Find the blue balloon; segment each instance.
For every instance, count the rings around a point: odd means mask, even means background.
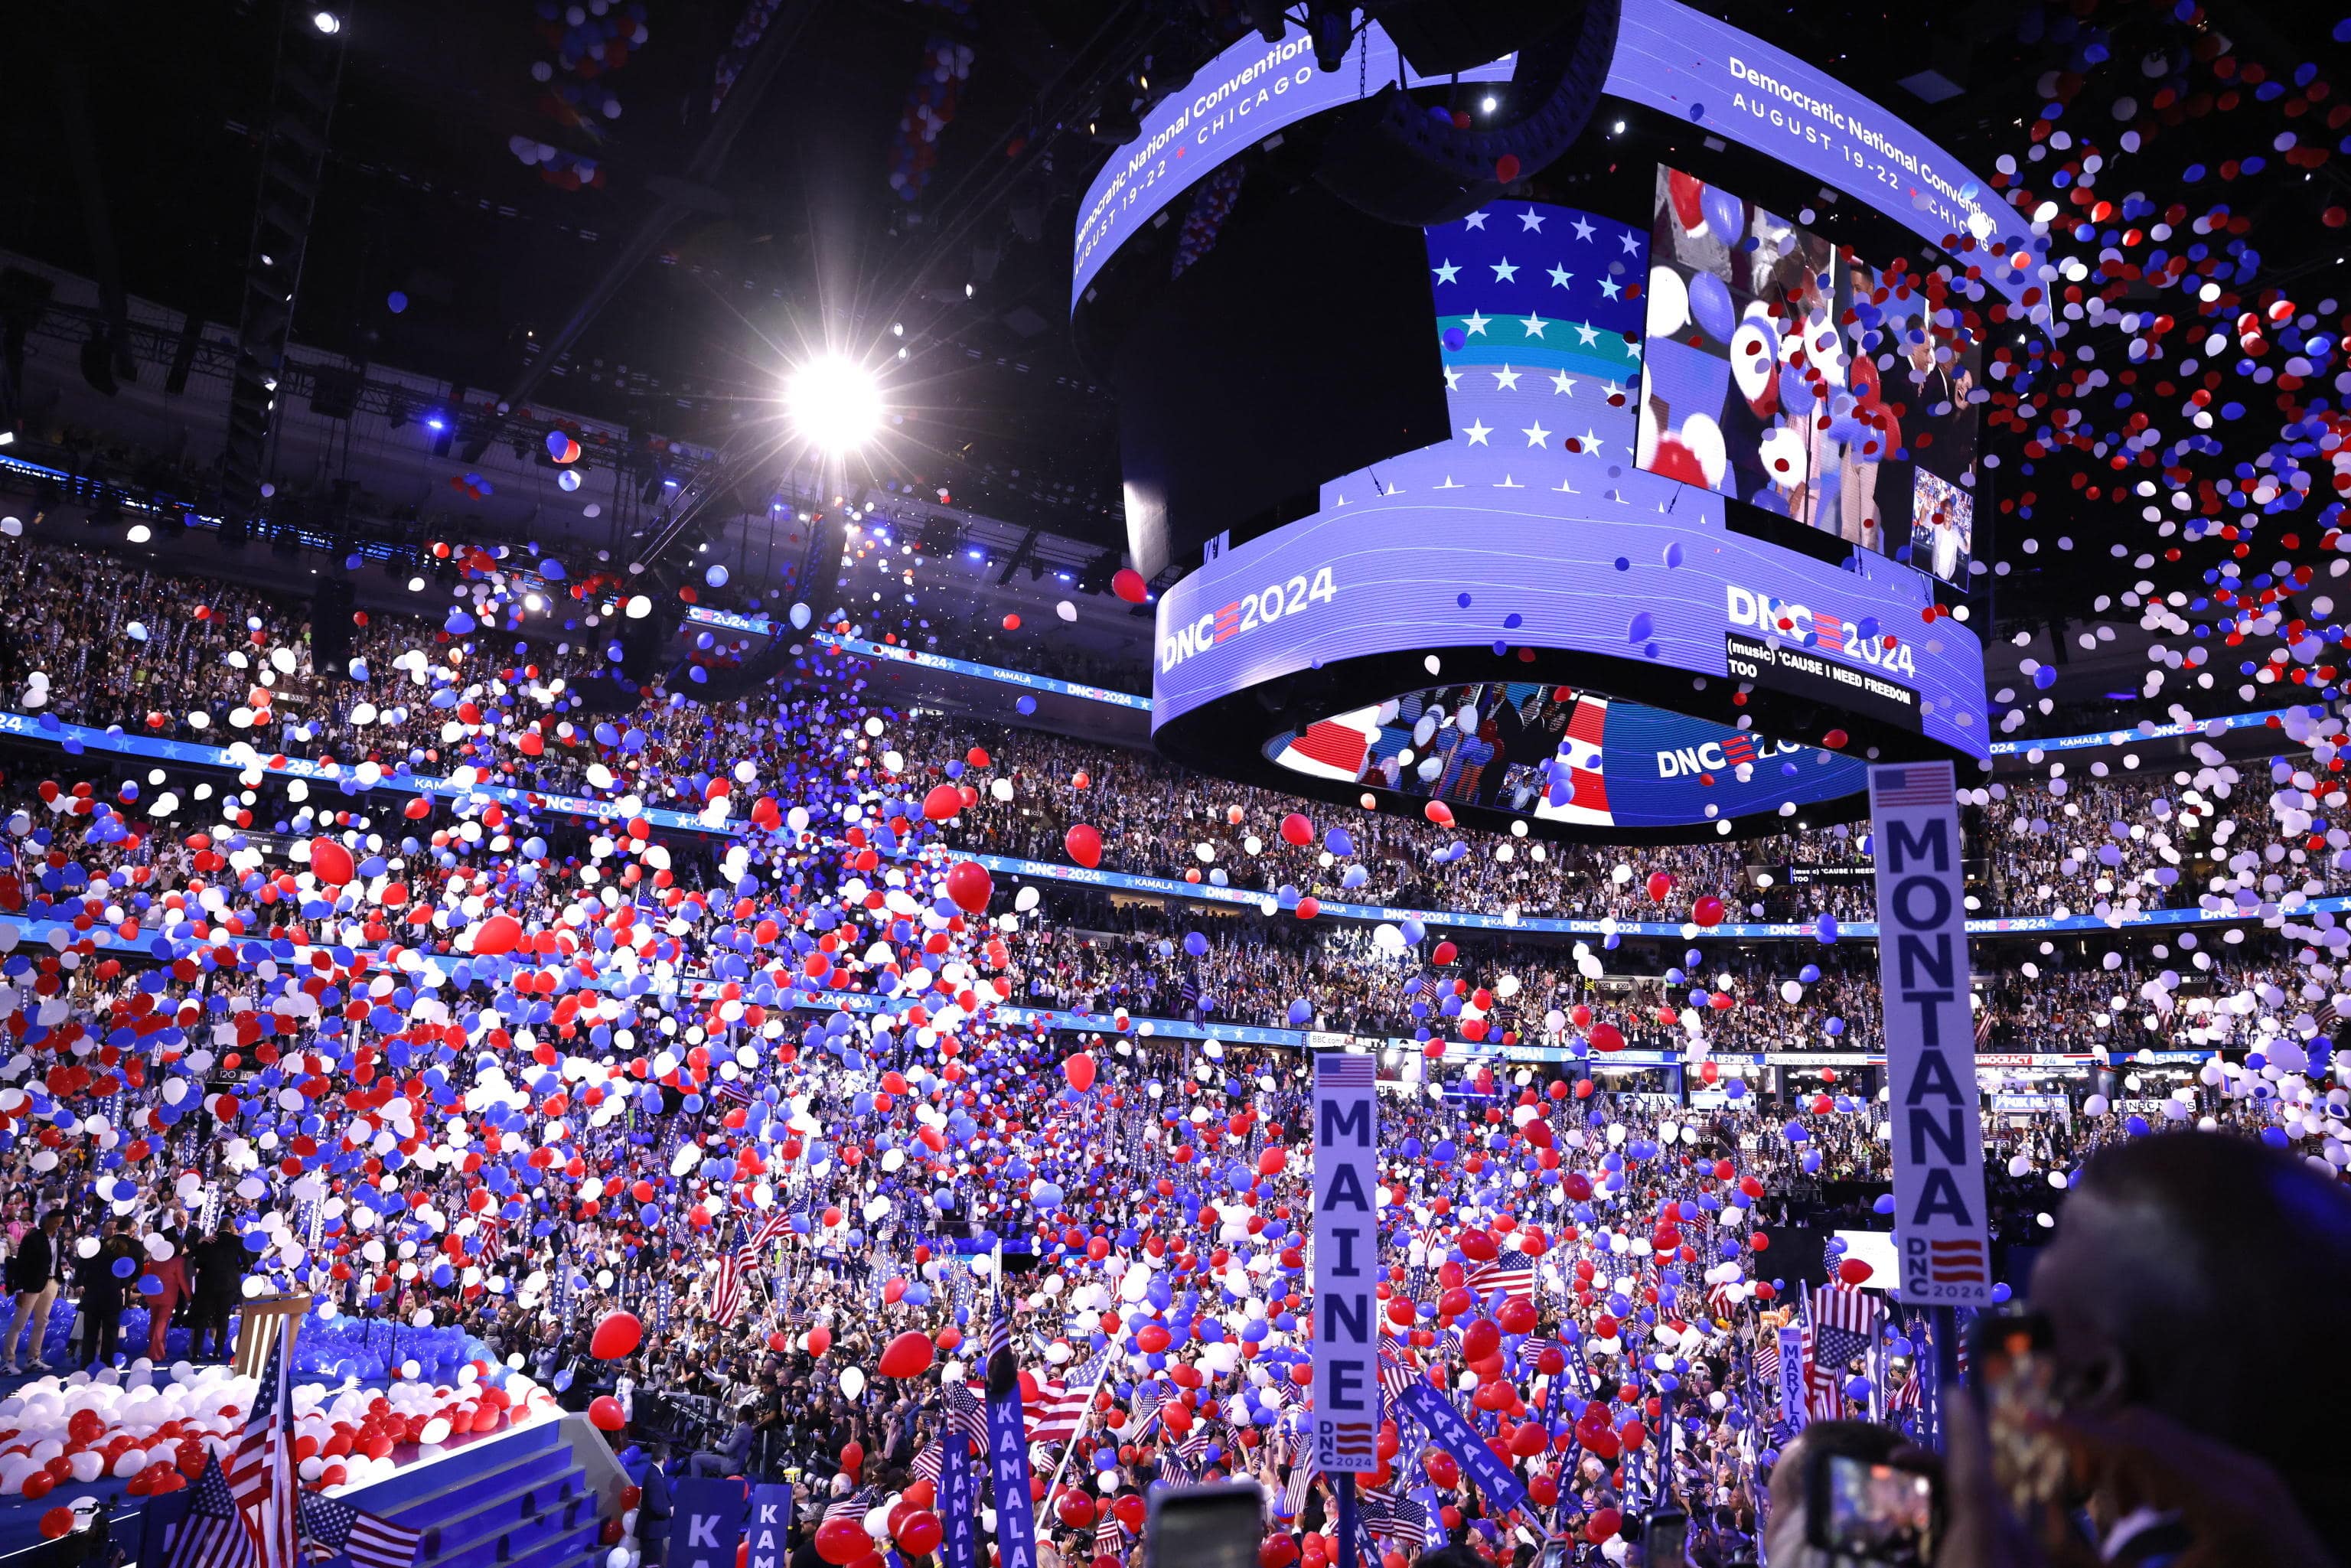
[[[1736,312],[1727,284],[1713,273],[1701,271],[1694,275],[1687,284],[1688,304],[1691,317],[1707,335],[1718,342],[1728,343],[1736,327]]]
[[[1736,246],[1745,235],[1744,203],[1739,197],[1713,185],[1702,187],[1700,205],[1706,229],[1715,238],[1727,246]]]
[[[1781,406],[1787,413],[1799,419],[1810,416],[1817,402],[1804,370],[1791,364],[1782,366],[1779,378],[1779,392]]]

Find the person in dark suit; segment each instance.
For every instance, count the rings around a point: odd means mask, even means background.
[[[36,1228],[26,1232],[8,1262],[5,1284],[16,1301],[4,1346],[0,1346],[0,1374],[14,1375],[18,1372],[16,1344],[29,1320],[31,1333],[25,1367],[35,1374],[49,1370],[42,1351],[50,1312],[64,1281],[66,1250],[62,1237],[63,1207],[52,1207],[41,1218]]]
[[[659,1568],[664,1558],[673,1505],[666,1468],[669,1453],[665,1444],[656,1441],[646,1444],[642,1451],[642,1467],[625,1467],[640,1489],[637,1537],[647,1568]]]
[[[110,1364],[120,1343],[120,1320],[143,1253],[128,1233],[128,1221],[119,1218],[107,1220],[103,1239],[96,1251],[78,1265],[75,1281],[80,1293],[77,1310],[82,1338],[82,1365],[101,1367]]]
[[[231,1220],[224,1216],[213,1234],[190,1249],[187,1262],[194,1276],[190,1299],[191,1331],[188,1355],[193,1362],[206,1359],[208,1343],[216,1347],[212,1353],[225,1360],[232,1349],[227,1331],[228,1316],[241,1296],[248,1254]]]

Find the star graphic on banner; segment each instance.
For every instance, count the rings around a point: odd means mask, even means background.
[[[1574,325],[1580,340],[1579,346],[1595,346],[1598,340],[1599,333],[1588,325],[1579,323]]]
[[[1436,273],[1437,284],[1449,284],[1455,282],[1459,269],[1457,265],[1450,263],[1448,259],[1431,270]]]
[[[1483,230],[1488,214],[1481,210],[1468,214],[1466,220],[1466,227],[1469,230]]]
[[[1463,319],[1463,326],[1468,335],[1483,335],[1490,319],[1474,311],[1470,315]]]
[[[1563,394],[1572,396],[1572,381],[1565,371],[1562,371],[1554,373],[1552,379],[1554,387],[1555,394]]]
[[[1636,235],[1629,230],[1620,235],[1620,243],[1625,253],[1638,255],[1638,243]]]
[[[1620,297],[1622,287],[1614,278],[1603,277],[1599,283],[1605,298],[1613,300]]]
[[[1621,398],[1625,389],[1612,380],[1604,387],[1604,395],[1612,399]]]
[[[1549,275],[1554,287],[1566,287],[1573,274],[1555,264],[1549,271]]]
[[[1579,214],[1573,225],[1577,238],[1581,241],[1590,241],[1595,231],[1594,226]]]
[[[1499,262],[1491,266],[1497,281],[1514,281],[1517,267],[1505,257]]]
[[[1522,232],[1527,231],[1540,232],[1545,217],[1531,207],[1520,215],[1522,225]]]
[[[1506,361],[1499,371],[1489,372],[1494,375],[1498,384],[1497,390],[1516,390],[1517,384],[1520,372],[1514,371]]]
[[[1601,448],[1602,443],[1593,432],[1588,430],[1581,439],[1585,451],[1596,455]]]
[[[1552,433],[1541,426],[1539,421],[1535,424],[1522,428],[1521,433],[1528,437],[1528,446],[1532,447],[1543,446]]]
[[[1490,434],[1492,427],[1484,426],[1481,421],[1473,421],[1473,425],[1463,428],[1463,432],[1469,437],[1470,444],[1476,445],[1488,444],[1488,438]]]
[[[1458,390],[1460,371],[1458,368],[1449,365],[1443,367],[1443,372],[1448,392]]]
[[[1542,337],[1546,323],[1535,315],[1531,314],[1521,322],[1526,338],[1538,339]]]

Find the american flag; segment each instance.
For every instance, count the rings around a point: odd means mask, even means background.
[[[1123,1531],[1120,1523],[1113,1514],[1105,1509],[1098,1520],[1095,1529],[1094,1544],[1096,1557],[1118,1558],[1123,1551]]]
[[[943,1441],[935,1439],[924,1447],[917,1454],[911,1467],[912,1472],[917,1479],[931,1482],[935,1488],[943,1472],[945,1450]]]
[[[743,1255],[748,1249],[747,1239],[740,1240],[736,1248],[721,1252],[709,1301],[710,1319],[721,1327],[730,1327],[740,1314],[746,1297]],[[739,1222],[736,1229],[739,1239],[744,1235]]]
[[[311,1556],[319,1562],[347,1552],[354,1568],[412,1568],[424,1531],[402,1526],[318,1491],[302,1495],[300,1506],[301,1528],[309,1540]]]
[[[226,1466],[229,1489],[255,1540],[259,1568],[298,1568],[298,1482],[292,1448],[290,1357],[286,1353],[295,1320],[289,1316],[279,1320],[242,1436]]]
[[[1950,807],[1955,791],[1952,766],[1948,762],[1934,762],[1896,767],[1874,767],[1870,769],[1872,808],[1918,806]]]
[[[1879,1322],[1880,1308],[1875,1296],[1834,1281],[1816,1291],[1807,1291],[1804,1330],[1806,1351],[1805,1380],[1807,1410],[1812,1416],[1834,1417],[1843,1414],[1843,1384],[1850,1362],[1867,1354]]]
[[[1522,1251],[1513,1248],[1505,1248],[1492,1260],[1482,1264],[1468,1273],[1464,1283],[1480,1296],[1499,1289],[1509,1297],[1532,1299],[1535,1270],[1533,1260]]]
[[[1359,1490],[1359,1501],[1364,1524],[1374,1535],[1389,1538],[1408,1550],[1417,1551],[1428,1540],[1426,1511],[1417,1500],[1385,1488],[1368,1487]]]
[[[711,1301],[712,1320],[723,1327],[731,1326],[744,1305],[747,1281],[756,1272],[763,1250],[789,1228],[789,1216],[780,1209],[770,1212],[755,1229],[746,1235],[739,1222],[736,1229],[742,1239],[732,1253],[722,1258]]]
[[[1302,1511],[1312,1484],[1318,1473],[1311,1451],[1302,1448],[1291,1468],[1285,1482],[1284,1507],[1288,1517],[1294,1521],[1302,1517]]]
[[[739,1105],[747,1105],[752,1098],[749,1089],[737,1079],[722,1079],[713,1087],[713,1098],[718,1101]]]
[[[1040,1382],[1040,1407],[1029,1426],[1028,1437],[1032,1442],[1065,1441],[1074,1437],[1092,1406],[1096,1382],[1109,1356],[1108,1345],[1082,1364],[1071,1367],[1064,1379]]]
[[[1563,1357],[1571,1354],[1564,1343],[1555,1337],[1541,1335],[1529,1335],[1522,1342],[1519,1350],[1519,1359],[1523,1366],[1533,1370],[1544,1351],[1557,1349]]]
[[[163,1568],[255,1568],[255,1546],[216,1456],[207,1456],[205,1466],[191,1490],[189,1510],[165,1556]]]
[[[831,1503],[825,1510],[821,1524],[842,1519],[861,1521],[879,1503],[882,1494],[878,1487],[854,1490]]]
[[[1780,1350],[1776,1330],[1761,1329],[1758,1333],[1753,1357],[1754,1368],[1758,1381],[1766,1385],[1775,1384],[1779,1375]]]

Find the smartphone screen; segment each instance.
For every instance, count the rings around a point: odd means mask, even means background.
[[[2047,1322],[2034,1313],[1980,1319],[1971,1353],[1973,1384],[1986,1417],[1995,1481],[2016,1511],[2027,1517],[2064,1500],[2069,1472],[2067,1451],[2049,1432],[2048,1422],[2060,1413]]]
[[[1262,1493],[1255,1482],[1240,1481],[1151,1493],[1145,1531],[1147,1560],[1155,1568],[1258,1568],[1258,1551],[1262,1526]]]
[[[1687,1515],[1678,1511],[1662,1511],[1649,1515],[1645,1536],[1645,1554],[1650,1568],[1681,1568],[1687,1560]]]
[[[1916,1568],[1933,1560],[1936,1511],[1933,1478],[1920,1471],[1831,1454],[1823,1456],[1826,1483],[1825,1509],[1817,1514],[1825,1539],[1816,1543],[1830,1552],[1898,1568]]]
[[[1541,1559],[1541,1568],[1562,1568],[1567,1560],[1568,1543],[1561,1539],[1546,1542],[1542,1548]]]

